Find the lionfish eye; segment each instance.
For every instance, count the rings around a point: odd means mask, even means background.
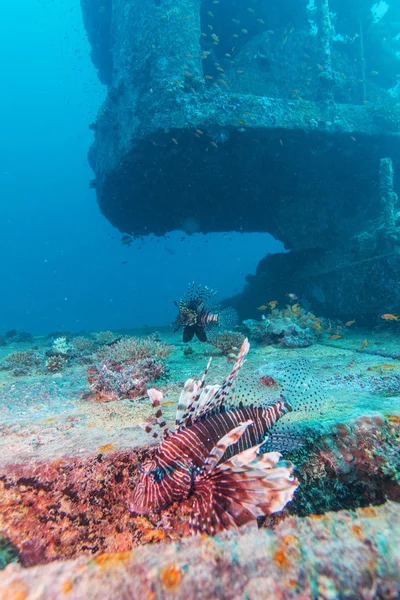
[[[158,483],[161,482],[165,475],[164,470],[158,467],[159,468],[157,468],[150,472],[153,476],[153,481],[154,483]]]

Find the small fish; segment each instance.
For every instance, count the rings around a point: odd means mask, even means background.
[[[256,308],[258,309],[256,310],[263,311],[267,310],[268,306],[264,305],[262,305]]]
[[[131,236],[128,235],[124,235],[121,239],[121,243],[124,245],[131,245],[132,241],[133,241]]]
[[[297,301],[298,299],[297,295],[293,293],[288,293],[286,294],[288,298],[292,301]]]
[[[368,345],[368,341],[365,339],[364,339],[359,349],[360,350],[361,350],[365,349]]]
[[[172,142],[176,145],[178,145],[178,140],[177,142],[176,138],[171,138]]]
[[[329,319],[328,323],[329,323],[327,330],[327,332],[331,332],[332,330],[332,325]]]
[[[351,321],[347,321],[345,324],[346,327],[348,327],[352,326],[355,322],[355,320],[349,320]]]
[[[337,334],[334,334],[328,337],[328,340],[331,340],[329,339],[335,340],[342,339],[342,336]]]
[[[395,321],[399,320],[399,317],[400,316],[389,313],[386,313],[381,316],[382,319],[390,321],[391,320],[395,320]]]
[[[273,300],[268,303],[268,306],[272,309],[270,310],[274,310],[278,303],[278,301]]]

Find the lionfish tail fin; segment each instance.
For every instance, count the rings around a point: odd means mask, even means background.
[[[205,533],[212,535],[229,527],[238,527],[262,517],[282,510],[293,497],[294,493],[298,486],[298,481],[292,476],[293,464],[288,461],[280,460],[281,454],[274,452],[258,455],[260,446],[255,446],[238,454],[199,477],[196,481],[195,488],[192,498],[192,512],[190,522],[190,529],[192,533]]]
[[[276,383],[280,391],[281,396],[285,399],[286,406],[290,406],[289,410],[307,412],[311,412],[320,411],[327,399],[327,395],[321,380],[315,374],[311,364],[307,359],[300,359],[298,360],[285,360],[270,363],[260,368],[257,372],[260,377],[270,379]]]
[[[164,419],[161,407],[161,401],[164,395],[159,391],[153,388],[146,390],[154,410],[154,415],[156,420],[156,424],[151,424],[147,422],[140,423],[140,427],[155,439],[167,437],[169,432],[168,428],[167,428],[165,419]]]

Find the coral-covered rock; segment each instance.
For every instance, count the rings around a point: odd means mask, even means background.
[[[148,384],[162,377],[166,373],[165,363],[160,359],[145,358],[140,360],[131,359],[121,362],[109,360],[88,369],[88,380],[94,396],[94,399],[98,401],[108,401],[117,400],[123,398],[133,398],[145,395]]]
[[[31,569],[23,569],[17,565],[9,565],[0,580],[0,595],[4,598],[22,598],[44,600],[95,598],[99,600],[114,598],[150,598],[160,600],[172,597],[177,600],[219,598],[257,600],[296,600],[349,598],[394,599],[400,596],[399,550],[400,516],[399,504],[388,503],[383,506],[302,518],[290,518],[278,525],[274,531],[243,529],[238,532],[226,532],[215,538],[199,536],[176,543],[163,544],[160,548],[147,547],[138,552],[122,552],[89,557],[83,556],[74,561],[60,562]]]
[[[271,315],[262,319],[260,322],[252,319],[245,320],[243,323],[248,330],[251,339],[261,344],[274,344],[283,348],[300,348],[309,346],[317,340],[317,329],[310,329],[315,323],[315,321],[310,323],[311,327],[292,316],[280,316],[276,311],[272,311]]]

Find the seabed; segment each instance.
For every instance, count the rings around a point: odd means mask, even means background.
[[[400,598],[400,446],[400,345],[392,323],[380,331],[349,330],[341,340],[327,340],[328,334],[308,348],[288,349],[252,344],[244,372],[251,373],[264,366],[281,360],[308,359],[324,393],[319,411],[286,414],[287,425],[303,429],[307,445],[283,455],[293,461],[300,484],[293,501],[280,513],[267,518],[260,529],[251,525],[213,537],[188,535],[188,509],[183,503],[148,517],[131,515],[127,506],[138,472],[135,464],[153,453],[154,446],[139,424],[153,412],[147,397],[99,402],[90,397],[86,365],[72,361],[59,372],[16,376],[9,370],[0,370],[0,562],[5,569],[0,573],[0,597],[14,600],[28,598],[247,598]],[[233,363],[210,343],[191,343],[192,354],[184,354],[184,346],[169,328],[157,330],[160,340],[173,346],[164,376],[153,385],[164,393],[163,412],[173,426],[177,399],[185,379],[200,376],[210,356],[214,356],[208,383],[221,383]],[[11,343],[1,349],[2,360],[12,352],[33,349],[41,356],[52,346],[48,339],[36,338],[30,343]],[[129,331],[129,335],[144,337],[155,330]]]

